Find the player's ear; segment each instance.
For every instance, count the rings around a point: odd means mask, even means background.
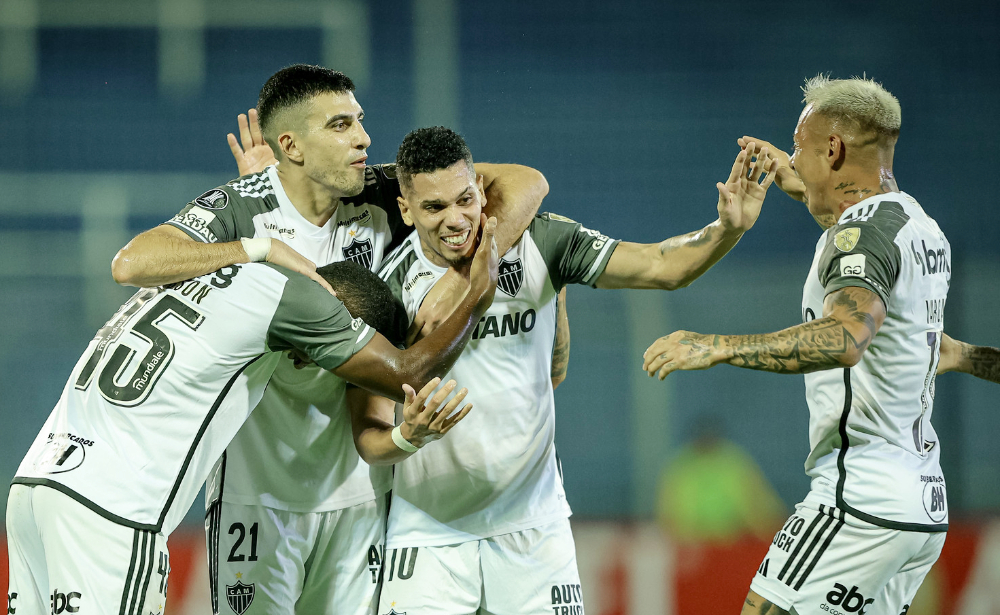
[[[831,134],[828,139],[828,146],[827,161],[833,170],[838,171],[843,166],[846,155],[846,145],[842,137],[836,134]]]
[[[297,135],[291,131],[286,131],[279,134],[277,140],[282,154],[289,160],[297,163],[301,163],[303,159],[303,155],[298,145]]]
[[[403,196],[398,196],[397,199],[398,206],[399,206],[402,219],[407,226],[413,226],[413,222],[411,217],[410,212],[409,206],[407,201]]]

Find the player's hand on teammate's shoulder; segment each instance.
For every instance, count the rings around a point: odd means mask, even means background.
[[[498,248],[495,239],[497,221],[495,217],[487,218],[485,214],[481,214],[480,235],[475,255],[472,261],[469,275],[471,292],[478,297],[478,305],[484,309],[491,304],[496,291],[499,262]]]
[[[238,114],[238,121],[240,139],[239,143],[232,133],[227,134],[227,139],[232,153],[237,164],[240,176],[263,171],[266,167],[278,163],[270,147],[263,138],[256,109],[250,109],[247,114]]]
[[[466,388],[461,389],[446,403],[442,405],[451,393],[455,391],[457,384],[453,379],[449,381],[435,393],[434,392],[442,380],[438,376],[429,382],[418,392],[408,385],[403,385],[405,400],[403,411],[404,422],[400,427],[400,434],[414,446],[419,448],[430,442],[441,438],[471,411],[473,404],[467,404],[456,412],[468,393]]]
[[[702,370],[712,367],[725,359],[724,350],[718,343],[720,336],[700,334],[687,331],[677,331],[658,339],[643,353],[643,368],[651,378],[655,375],[661,380],[675,370]]]
[[[720,221],[727,232],[742,233],[750,229],[757,220],[767,190],[773,182],[778,164],[766,147],[757,148],[755,143],[750,142],[737,156],[726,183],[716,183],[719,192],[718,211]]]
[[[775,182],[777,187],[793,199],[801,202],[805,202],[805,187],[794,170],[790,166],[790,155],[766,141],[745,135],[737,140],[738,145],[744,150],[748,144],[756,144],[754,153],[766,147],[771,156],[777,160],[778,166],[775,172]]]
[[[285,243],[277,239],[272,239],[270,251],[267,256],[266,261],[305,275],[318,283],[335,297],[336,293],[327,281],[322,278],[316,271],[316,266],[314,262],[306,258]]]

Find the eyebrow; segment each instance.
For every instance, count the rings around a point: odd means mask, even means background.
[[[445,202],[441,199],[430,199],[428,200],[422,200],[420,203],[421,206],[442,204]],[[468,193],[471,189],[471,187],[468,187],[456,196],[454,200],[456,201]]]
[[[352,114],[339,114],[330,118],[325,124],[325,126],[329,126],[334,123],[338,121],[345,120],[352,120],[356,117]],[[359,121],[363,119],[365,114],[362,110],[357,116],[357,120]]]

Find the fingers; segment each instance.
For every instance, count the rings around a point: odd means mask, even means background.
[[[446,384],[437,391],[420,412],[426,416],[428,425],[433,424],[439,413],[437,409],[448,397],[457,386],[457,382],[453,380],[449,380]]]
[[[402,388],[404,393],[405,405],[411,405],[415,396],[416,396],[416,391],[408,384],[403,383]]]
[[[751,168],[749,177],[752,182],[759,183],[761,175],[766,172],[766,166],[770,163],[771,159],[768,155],[768,147],[763,147],[760,151],[756,153],[756,158]]]
[[[729,177],[726,182],[728,184],[733,182],[744,176],[745,178],[744,163],[749,157],[747,149],[742,149],[736,158]]]
[[[468,389],[463,387],[455,395],[440,411],[436,412],[433,419],[429,425],[432,431],[442,432],[444,428],[448,425],[451,418],[456,409],[459,407],[468,394]],[[455,381],[449,381],[453,389],[456,384]]]
[[[261,132],[257,110],[254,108],[248,110],[249,131],[253,145],[260,145],[264,143],[264,139]]]
[[[421,390],[413,397],[407,397],[406,409],[417,408],[416,413],[418,414],[423,411],[424,403],[441,381],[440,377],[435,377],[421,388]],[[404,385],[404,394],[408,387],[412,393],[413,389],[408,385]]]
[[[307,270],[306,275],[318,283],[332,295],[336,298],[337,294],[336,292],[332,287],[324,278],[314,271],[308,272]]]
[[[252,148],[254,144],[250,131],[247,114],[238,114],[238,124],[240,136],[240,141],[244,150],[248,150]]]
[[[473,408],[473,404],[470,403],[463,407],[461,411],[445,421],[445,423],[440,432],[443,435],[450,431],[453,426],[465,418]]]
[[[765,192],[775,180],[779,166],[778,160],[771,158],[767,161],[765,170],[766,174],[764,181],[759,184]]]
[[[227,140],[231,150],[232,155],[238,160],[239,160],[243,157],[244,153],[243,149],[240,146],[236,138],[232,133],[227,133]]]

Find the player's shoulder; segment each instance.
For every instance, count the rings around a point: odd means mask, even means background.
[[[395,164],[377,164],[366,166],[365,171],[363,188],[361,193],[353,197],[343,198],[344,203],[356,205],[368,204],[384,209],[391,215],[394,214],[398,216],[398,208],[396,204],[396,199],[401,193],[396,173]]]
[[[849,229],[867,230],[869,234],[877,233],[892,242],[914,216],[922,214],[918,204],[903,193],[888,193],[867,199],[846,209],[830,233],[833,237],[844,237],[858,235],[858,231],[849,231]]]
[[[403,274],[411,268],[419,259],[419,255],[418,251],[420,248],[419,239],[415,230],[400,245],[386,255],[383,260],[382,265],[379,271],[379,276],[386,281],[393,277]]]
[[[232,180],[224,185],[207,191],[192,201],[194,205],[217,214],[228,213],[233,214],[237,213],[255,215],[276,209],[279,205],[271,177],[266,169],[262,172],[245,175]]]

